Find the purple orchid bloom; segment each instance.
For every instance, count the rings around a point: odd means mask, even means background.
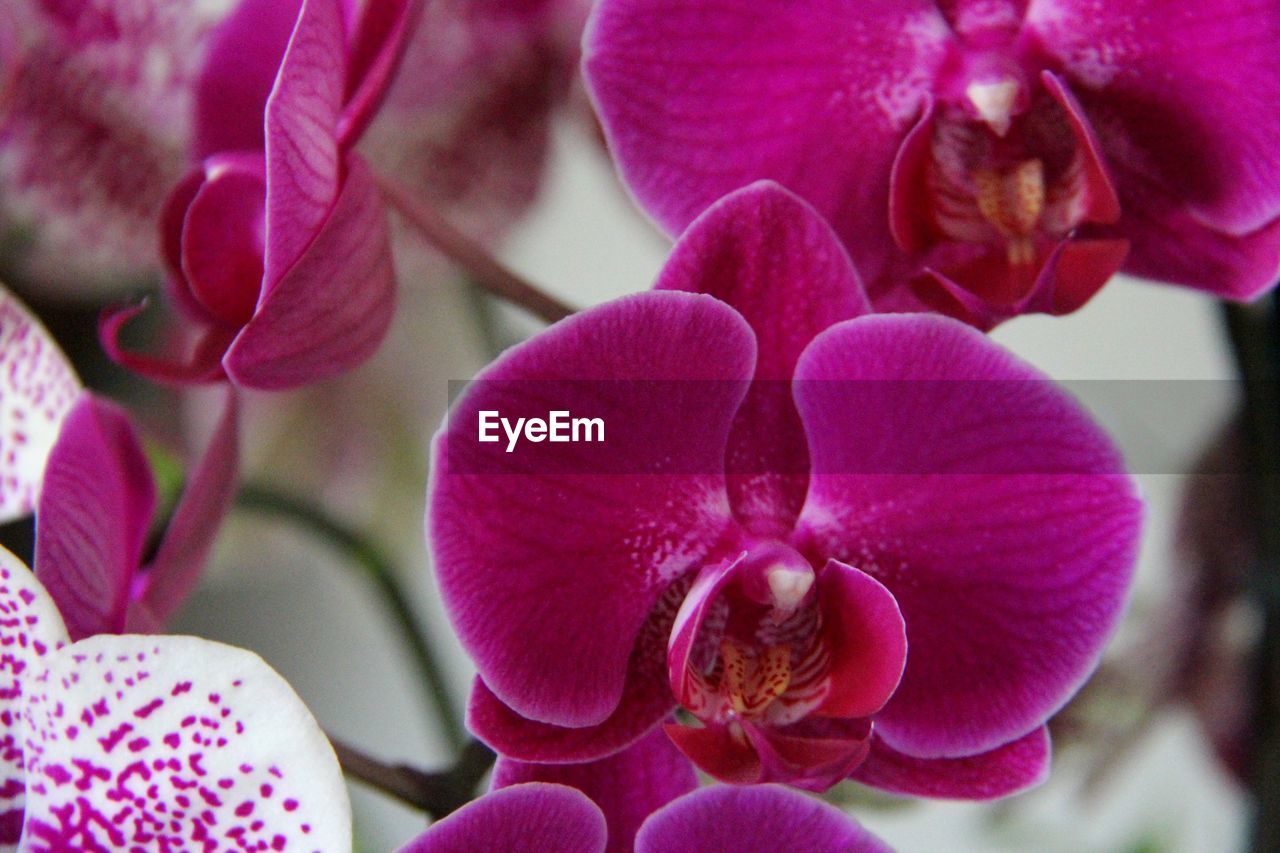
[[[724,3],[680,0],[601,0],[586,40],[588,81],[620,169],[642,207],[669,233],[677,233],[721,195],[757,179],[774,179],[801,195],[829,218],[868,280],[872,301],[883,311],[927,305],[985,328],[1024,312],[1068,313],[1082,306],[1118,269],[1244,301],[1272,285],[1280,267],[1280,124],[1262,101],[1280,86],[1280,9],[1270,4],[1079,0],[908,0]]]
[[[780,781],[819,791],[848,776],[898,793],[989,799],[1042,780],[1050,757],[1044,723],[1087,678],[1123,608],[1136,554],[1142,507],[1116,449],[1080,407],[1042,375],[955,319],[933,316],[870,316],[857,275],[833,232],[811,207],[775,185],[764,183],[736,192],[708,210],[682,238],[652,292],[609,303],[564,321],[501,357],[470,386],[435,442],[429,532],[444,603],[480,674],[470,707],[470,728],[503,755],[540,763],[596,760],[632,744],[681,706],[695,724],[666,726],[677,746],[703,770],[730,782]],[[478,442],[479,412],[525,413],[549,407],[601,418],[611,431],[602,445]]]
[[[0,463],[4,466],[0,480],[0,524],[31,514],[38,500],[47,462],[62,423],[81,393],[81,384],[69,362],[51,336],[23,304],[4,288],[0,286]]]
[[[338,763],[323,732],[291,688],[255,654],[192,637],[98,636],[72,643],[52,598],[19,559],[0,548],[0,682],[0,779],[0,849],[50,853],[61,851],[271,850],[316,853],[351,849],[350,808]]]
[[[129,418],[120,408],[87,392],[82,394],[65,420],[48,459],[36,517],[35,571],[56,603],[72,639],[77,640],[101,633],[153,633],[170,619],[195,588],[220,525],[234,497],[237,480],[237,404],[230,394],[208,445],[190,477],[153,556],[144,554],[156,507],[155,483]]]
[[[450,815],[407,846],[400,853],[466,853],[477,850],[501,850],[510,853],[599,853],[634,850],[638,853],[771,853],[775,851],[805,850],[814,853],[886,853],[890,849],[835,807],[778,786],[739,788],[720,786],[701,789],[677,799],[648,817],[636,836],[634,845],[616,845],[606,829],[605,818],[591,800],[572,787],[534,781],[493,792]]]
[[[244,0],[212,35],[205,70],[197,88],[195,152],[202,164],[175,188],[166,205],[161,226],[171,296],[199,331],[188,358],[173,361],[127,352],[118,341],[121,328],[141,307],[106,314],[101,335],[114,359],[152,378],[182,383],[228,379],[239,385],[262,389],[290,388],[334,375],[369,357],[386,332],[394,308],[394,279],[385,211],[375,179],[362,158],[352,150],[383,98],[421,4],[414,0],[361,4],[351,0]]]

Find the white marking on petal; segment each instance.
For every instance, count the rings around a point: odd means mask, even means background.
[[[81,386],[66,357],[36,318],[8,291],[0,287],[0,522],[16,519],[32,512],[36,504],[48,457],[56,440],[63,420],[80,394]]]
[[[1012,122],[1012,112],[1019,94],[1019,83],[1011,77],[995,81],[970,83],[965,92],[966,96],[972,104],[980,117],[999,136],[1003,137],[1008,131]]]
[[[788,612],[793,611],[804,599],[813,585],[815,578],[813,570],[799,570],[791,566],[780,564],[770,568],[766,574],[775,609]]]

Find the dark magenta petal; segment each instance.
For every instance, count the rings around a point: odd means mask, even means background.
[[[500,757],[494,769],[491,788],[495,790],[526,782],[541,782],[562,784],[582,791],[601,809],[608,823],[608,853],[627,853],[632,850],[636,833],[646,818],[655,811],[678,797],[695,789],[699,783],[692,766],[660,729],[653,729],[648,735],[627,749],[605,759],[585,764],[531,764]]]
[[[1280,89],[1280,57],[1273,48],[1280,36],[1280,7],[1243,0],[1226,0],[1210,4],[1189,0],[1126,0],[1108,5],[1102,14],[1090,0],[1036,0],[1027,11],[1027,26],[1061,67],[1061,74],[1094,120],[1112,164],[1125,213],[1135,206],[1126,172],[1143,174],[1177,193],[1185,209],[1205,225],[1240,236],[1267,225],[1280,214],[1280,119],[1269,106],[1271,94]]]
[[[1041,80],[1046,90],[1065,112],[1078,149],[1082,156],[1083,219],[1090,222],[1112,224],[1119,220],[1122,212],[1120,202],[1108,171],[1101,145],[1085,112],[1066,83],[1055,74],[1046,71],[1041,74]]]
[[[522,716],[562,726],[591,726],[608,719],[618,706],[639,632],[669,585],[697,566],[731,524],[723,479],[723,455],[730,425],[754,367],[753,336],[742,318],[721,302],[699,294],[651,292],[619,300],[573,316],[503,355],[471,384],[435,441],[429,517],[430,539],[444,602],[464,645],[493,693]],[[512,453],[507,443],[477,441],[481,410],[512,417],[546,413],[549,408],[602,419],[609,431],[605,443],[574,445],[524,442]],[[564,468],[573,459],[592,459],[591,465]]]
[[[936,4],[922,0],[876,0],[851,7],[847,0],[772,0],[732,6],[706,0],[611,0],[599,4],[585,40],[587,81],[620,170],[642,207],[670,234],[678,233],[709,205],[727,193],[759,179],[773,179],[804,197],[829,219],[867,280],[877,279],[892,250],[887,216],[889,173],[897,151],[926,98],[951,33]]]
[[[1043,782],[1048,776],[1051,752],[1047,729],[1042,727],[1013,742],[977,755],[946,759],[929,759],[913,758],[893,750],[877,737],[872,738],[870,753],[865,761],[851,776],[856,781],[898,794],[946,799],[989,800],[1016,794]]]
[[[667,647],[667,676],[671,691],[681,705],[690,706],[693,701],[694,686],[690,679],[690,660],[706,619],[723,590],[745,565],[747,554],[743,552],[735,556],[706,566],[701,569],[680,605],[673,624]]]
[[[73,640],[99,633],[117,633],[123,630],[129,591],[138,568],[157,499],[148,463],[126,413],[115,405],[85,392],[67,417],[49,460],[38,509],[35,557],[35,574],[56,602]]]
[[[274,289],[302,256],[336,206],[343,164],[337,141],[337,120],[342,107],[346,54],[344,25],[339,0],[305,0],[279,69],[278,76],[265,108],[265,144],[267,187],[267,243],[265,257],[265,291]]]
[[[235,10],[212,34],[207,50],[204,70],[197,85],[195,157],[199,159],[221,152],[244,151],[261,151],[265,149],[264,126],[265,109],[302,5],[301,0],[240,0]]]
[[[807,488],[808,455],[802,428],[789,392],[789,381],[799,355],[815,335],[835,323],[870,311],[859,278],[833,230],[808,204],[773,182],[759,182],[721,199],[696,220],[678,242],[654,287],[705,293],[727,302],[749,322],[757,338],[756,383],[741,409],[732,432],[726,462],[734,514],[756,533],[780,535],[791,529]]]
[[[263,282],[263,256],[266,224],[264,214],[265,181],[262,156],[252,152],[232,155],[216,155],[205,160],[205,179],[191,198],[185,213],[180,243],[180,265],[186,293],[199,304],[203,314],[224,325],[238,327],[248,321],[257,305]]]
[[[399,853],[474,853],[481,850],[517,853],[605,853],[607,841],[606,820],[599,808],[582,792],[562,785],[532,782],[495,791],[472,802],[430,827],[427,831],[404,847]]]
[[[847,321],[822,334],[806,352],[797,368],[796,399],[810,442],[813,464],[811,491],[797,531],[798,548],[842,561],[873,576],[894,595],[906,624],[908,655],[902,683],[876,719],[876,729],[890,747],[920,757],[957,757],[989,750],[1034,730],[1066,702],[1093,669],[1125,603],[1139,538],[1142,506],[1116,448],[1082,408],[1053,383],[969,327],[941,317],[877,316]]]
[[[480,739],[497,752],[516,760],[545,763],[594,761],[609,756],[633,744],[671,714],[676,705],[664,678],[656,670],[660,661],[638,659],[638,654],[633,652],[622,697],[612,715],[596,725],[572,728],[533,721],[520,716],[492,693],[480,678],[475,679],[467,711],[467,727]]]
[[[422,12],[423,0],[385,0],[377,3],[366,3],[350,41],[348,66],[344,92],[344,107],[336,128],[340,146],[347,148],[355,145],[379,109],[395,76],[411,36],[416,30]]]
[[[865,760],[870,747],[871,725],[867,719],[847,720],[826,719],[812,716],[787,727],[761,726],[743,726],[758,755],[763,769],[762,781],[777,782],[816,792],[825,791],[844,779]]]
[[[195,334],[194,340],[184,353],[156,356],[126,350],[120,340],[124,326],[146,309],[146,302],[139,305],[105,309],[99,320],[99,337],[104,349],[112,360],[153,381],[181,385],[215,382],[226,378],[221,361],[237,332],[234,328],[216,326]]]
[[[302,256],[262,298],[256,314],[230,346],[224,362],[227,373],[236,384],[259,389],[285,389],[329,377],[356,366],[373,354],[385,335],[394,312],[395,286],[386,214],[376,185],[365,163],[353,155],[341,195]]]
[[[636,853],[777,853],[781,851],[804,851],[808,853],[888,853],[889,848],[837,808],[812,797],[774,785],[747,787],[715,786],[701,789],[678,799],[655,814],[643,825],[636,841]]]
[[[822,606],[824,639],[831,654],[830,673],[831,689],[817,712],[825,716],[846,718],[867,717],[881,709],[899,684],[907,655],[905,628],[899,608],[891,593],[870,575],[832,559],[818,576],[818,599]]]
[[[214,540],[234,498],[238,480],[239,461],[238,444],[238,405],[234,390],[227,389],[224,393],[223,409],[199,461],[188,474],[183,492],[168,523],[154,558],[142,578],[144,585],[141,590],[134,589],[135,602],[129,613],[129,630],[143,632],[143,625],[164,625],[188,598],[198,582]]]

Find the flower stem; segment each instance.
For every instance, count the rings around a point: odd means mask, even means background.
[[[1226,324],[1243,384],[1245,411],[1244,425],[1254,529],[1258,546],[1250,576],[1250,589],[1263,614],[1263,629],[1256,652],[1250,758],[1250,771],[1254,808],[1251,848],[1257,851],[1280,850],[1280,823],[1273,819],[1280,811],[1280,297],[1274,294],[1252,305],[1226,305]]]
[[[426,639],[427,633],[400,584],[396,570],[381,551],[364,537],[318,507],[297,498],[262,485],[245,484],[237,495],[236,506],[241,509],[288,520],[342,550],[373,584],[397,625],[422,677],[427,699],[436,710],[443,733],[453,749],[461,749],[465,741],[465,734],[454,706],[440,664]]]
[[[463,747],[454,765],[449,770],[438,773],[428,773],[403,764],[389,765],[332,736],[330,741],[345,775],[385,793],[438,819],[456,810],[471,800],[481,779],[494,762],[495,754],[477,740],[470,740]]]
[[[575,310],[516,274],[501,263],[483,246],[460,231],[446,220],[434,209],[387,179],[380,179],[379,184],[385,199],[420,235],[450,259],[478,285],[493,295],[512,303],[549,322],[555,322],[571,315]]]

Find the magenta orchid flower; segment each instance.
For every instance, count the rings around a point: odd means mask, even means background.
[[[848,776],[892,791],[955,798],[992,798],[1035,784],[1048,770],[1047,720],[1087,678],[1123,608],[1136,552],[1142,507],[1115,447],[1077,404],[1043,376],[962,323],[938,316],[871,316],[853,268],[831,229],[810,207],[775,185],[760,183],[711,207],[681,239],[653,291],[585,311],[506,353],[472,383],[436,440],[428,530],[444,603],[480,674],[470,708],[470,728],[503,755],[540,763],[591,761],[618,751],[683,709],[692,725],[668,724],[665,731],[693,763],[725,782],[777,781],[820,791]],[[515,417],[550,408],[601,418],[610,432],[600,445],[478,442],[479,412]]]
[[[1280,31],[1280,9],[1258,3],[1128,0],[1102,5],[1084,0],[963,0],[938,4],[929,0],[811,0],[727,5],[707,0],[601,0],[586,42],[588,80],[621,172],[641,205],[668,232],[677,233],[721,195],[757,179],[775,179],[805,198],[830,220],[867,278],[873,302],[884,311],[925,304],[985,328],[1024,312],[1068,313],[1083,305],[1116,270],[1248,300],[1273,284],[1280,265],[1280,123],[1257,99],[1280,86],[1280,61],[1273,48]]]
[[[115,405],[84,392],[68,414],[48,460],[36,518],[35,571],[55,602],[74,641],[100,633],[153,633],[169,620],[195,589],[222,519],[233,499],[237,481],[237,405],[230,395],[201,459],[194,468],[153,556],[144,554],[156,507],[155,483],[128,416]]]
[[[200,71],[207,36],[220,15],[219,4],[165,0],[109,0],[75,3],[8,0],[0,14],[0,91],[5,93],[0,126],[0,186],[2,227],[22,229],[24,249],[5,258],[42,291],[77,296],[99,294],[129,286],[159,266],[155,228],[167,192],[186,170],[191,139],[194,85]]]
[[[31,514],[38,500],[47,462],[62,423],[81,393],[80,381],[56,342],[23,304],[4,288],[0,286],[0,472],[0,524]]]
[[[255,654],[192,637],[98,636],[72,643],[51,597],[19,559],[0,548],[0,679],[5,684],[0,696],[0,850],[45,853],[68,851],[262,850],[326,853],[351,849],[349,802],[336,758],[317,723],[288,685]]]
[[[226,379],[243,386],[270,390],[293,387],[340,373],[371,356],[387,329],[394,307],[394,281],[385,210],[372,171],[352,149],[373,116],[389,84],[419,6],[414,0],[360,4],[350,0],[244,0],[211,37],[205,70],[198,84],[195,152],[202,164],[173,190],[161,219],[162,240],[172,298],[198,331],[187,358],[171,360],[130,353],[119,344],[119,331],[141,308],[116,311],[103,318],[103,341],[116,360],[152,378],[180,383]]]
[[[536,782],[515,785],[486,795],[436,824],[400,853],[466,853],[477,850],[501,850],[510,853],[542,853],[551,849],[563,853],[605,853],[616,849],[641,853],[768,853],[803,850],[818,853],[887,853],[889,848],[832,805],[778,786],[758,786],[746,788],[710,787],[685,795],[654,813],[643,824],[632,845],[616,846],[599,809],[581,792],[564,785]]]

